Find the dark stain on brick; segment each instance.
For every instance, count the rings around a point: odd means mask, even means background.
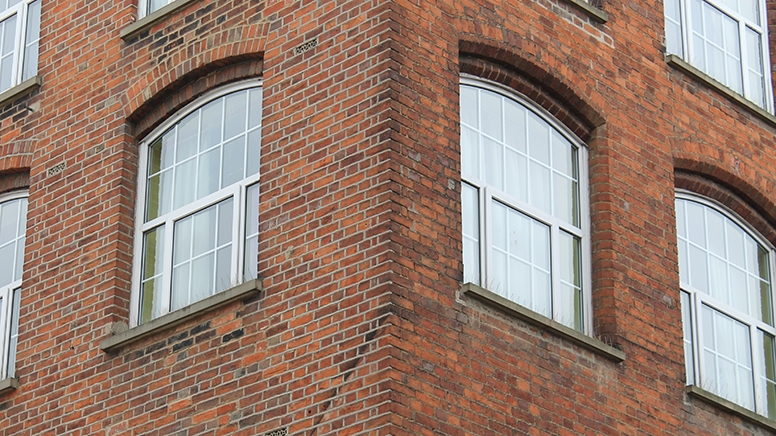
[[[242,329],[237,329],[223,336],[222,341],[224,343],[228,342],[232,340],[240,337],[244,335],[244,330]]]

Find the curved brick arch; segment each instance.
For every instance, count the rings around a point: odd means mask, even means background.
[[[14,141],[0,145],[0,174],[7,174],[24,172],[28,172],[32,163],[32,151],[34,148],[34,140],[29,139]]]
[[[209,90],[228,83],[261,76],[263,69],[263,62],[260,53],[250,55],[241,55],[212,62],[189,72],[168,83],[161,77],[154,86],[147,89],[159,88],[156,93],[142,92],[130,98],[130,92],[137,92],[137,89],[130,90],[127,95],[128,104],[124,107],[134,108],[126,117],[127,121],[134,125],[134,137],[139,140],[165,119],[190,102]]]
[[[675,155],[674,160],[675,173],[674,178],[676,188],[688,190],[717,201],[732,210],[742,219],[747,222],[753,227],[766,239],[776,246],[776,204],[757,187],[736,174],[735,170],[710,158]]]
[[[479,35],[466,35],[466,39],[459,40],[460,62],[460,72],[473,75],[503,84],[523,94],[544,108],[585,142],[589,140],[594,129],[604,124],[605,120],[602,110],[591,102],[592,98],[585,96],[581,90],[569,81],[567,77],[552,70],[543,62],[539,63],[499,45],[494,45],[492,40],[485,41]],[[525,44],[532,44],[529,40]]]

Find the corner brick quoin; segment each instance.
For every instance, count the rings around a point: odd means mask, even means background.
[[[776,242],[776,120],[772,106],[774,52],[759,52],[765,79],[728,85],[696,63],[689,46],[679,55],[663,2],[435,0],[416,2],[388,0],[168,0],[158,8],[133,1],[19,1],[0,15],[27,19],[12,38],[21,48],[0,60],[0,436],[261,435],[767,435],[776,432],[769,388],[773,327]],[[712,5],[745,29],[760,29],[759,46],[774,48],[775,3],[753,0],[764,14],[756,25],[718,1]],[[718,358],[714,363],[736,360],[736,377],[709,372],[714,346],[721,357],[731,340],[709,343],[708,319],[718,330],[730,325],[742,356]],[[714,223],[682,215],[681,205],[691,202],[727,217],[724,234],[709,230]],[[751,391],[754,404],[725,390]],[[735,234],[750,250],[737,258]]]

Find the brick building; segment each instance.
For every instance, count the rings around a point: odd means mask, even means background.
[[[588,3],[583,0],[294,1],[290,0],[0,0],[0,435],[418,434],[755,435],[776,433],[776,335],[773,286],[776,281],[776,155],[773,76],[776,60],[776,3],[771,0],[678,0]]]

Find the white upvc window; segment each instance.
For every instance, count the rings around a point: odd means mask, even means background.
[[[23,259],[24,255],[27,207],[27,192],[17,192],[0,196],[0,380],[15,377],[15,365],[16,347],[18,339],[18,329],[21,289]]]
[[[158,128],[140,146],[140,169],[136,226],[131,322],[135,326],[252,279],[257,277],[259,166],[261,135],[262,89],[258,80],[252,80],[223,87],[200,98]]]
[[[464,78],[461,82],[461,145],[464,282],[474,283],[545,316],[581,332],[591,332],[587,185],[586,149],[570,132],[539,107],[509,91],[488,83]]]
[[[177,0],[139,0],[139,17],[143,17],[150,14],[163,7],[170,3],[172,3]]]
[[[773,97],[768,46],[765,0],[664,0],[667,51],[682,58],[687,62],[769,112],[773,112]]]
[[[38,47],[40,31],[41,5],[41,0],[0,0],[0,92],[4,91],[17,85],[37,74],[38,56]]]
[[[687,384],[700,387],[719,396],[772,419],[776,419],[776,333],[772,292],[774,265],[773,247],[727,209],[707,199],[685,192],[679,191],[676,200],[677,231]]]

